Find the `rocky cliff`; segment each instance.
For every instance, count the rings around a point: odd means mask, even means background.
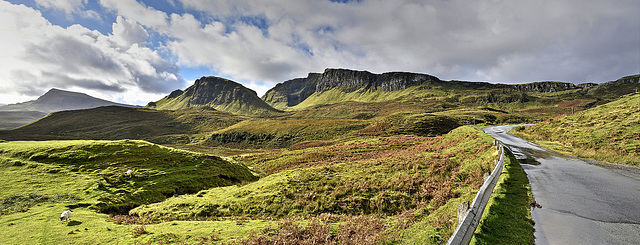
[[[259,98],[255,91],[251,90],[236,82],[222,78],[210,76],[211,77],[203,77],[195,81],[194,85],[189,87],[183,91],[179,90],[174,91],[164,98],[156,102],[150,102],[146,108],[165,110],[174,110],[199,106],[209,106],[218,110],[243,115],[253,115],[272,112],[277,112],[277,110],[270,106]]]
[[[578,84],[578,85],[572,83],[558,82],[535,82],[533,83],[511,85],[512,88],[518,91],[523,92],[538,92],[547,93],[558,92],[577,89],[588,90],[597,86],[597,84],[591,83]]]
[[[403,72],[392,72],[380,74],[376,74],[366,71],[359,71],[343,69],[327,69],[322,73],[311,73],[305,78],[301,78],[293,79],[277,85],[266,93],[262,98],[266,102],[276,108],[281,109],[297,105],[315,93],[320,94],[329,90],[338,89],[344,93],[359,92],[374,92],[378,91],[389,92],[403,90],[410,87],[424,84],[430,82],[441,82],[438,78],[429,75]]]

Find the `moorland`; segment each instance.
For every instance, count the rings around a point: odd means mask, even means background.
[[[129,244],[212,243],[269,244],[278,242],[336,244],[382,244],[387,243],[444,244],[457,224],[456,204],[472,200],[483,181],[483,175],[491,171],[499,154],[492,138],[481,131],[485,125],[535,123],[539,125],[517,131],[565,150],[574,144],[590,152],[581,156],[612,162],[638,165],[638,93],[640,74],[600,84],[574,84],[559,82],[540,82],[514,85],[459,81],[443,81],[430,75],[398,72],[379,74],[341,69],[329,69],[279,84],[262,96],[232,81],[214,77],[203,77],[184,90],[177,90],[143,108],[112,106],[54,112],[32,123],[10,130],[0,131],[0,163],[1,189],[0,237],[9,244],[65,243],[84,244]],[[510,156],[493,198],[474,239],[477,244],[512,243],[533,244],[533,226],[529,213],[530,196],[526,176],[515,159]],[[71,221],[62,225],[57,218],[66,209],[73,210]],[[504,227],[518,229],[504,237]],[[134,170],[131,177],[122,174],[129,169]]]

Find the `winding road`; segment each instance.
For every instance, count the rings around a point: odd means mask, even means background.
[[[501,142],[512,151],[523,167],[528,177],[534,198],[543,207],[532,210],[532,217],[535,222],[535,230],[536,244],[640,244],[640,169],[633,167],[613,165],[575,158],[548,150],[538,145],[506,133],[519,125],[508,125],[484,128],[485,132]]]

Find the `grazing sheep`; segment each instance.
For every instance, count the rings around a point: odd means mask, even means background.
[[[65,220],[70,220],[71,211],[69,210],[64,211],[60,216],[60,219],[63,224]]]
[[[132,172],[134,171],[130,170],[127,170],[124,174],[124,176],[130,178],[132,176]]]

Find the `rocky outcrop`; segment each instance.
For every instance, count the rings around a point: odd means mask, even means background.
[[[587,90],[597,86],[597,84],[589,83],[581,84],[577,85],[572,83],[558,82],[534,82],[536,83],[521,84],[515,85],[511,85],[513,89],[522,92],[539,92],[546,93],[559,92],[569,90],[573,90],[578,89]]]
[[[236,82],[222,78],[210,76],[197,79],[194,84],[183,91],[178,89],[159,101],[148,103],[147,108],[155,109],[174,110],[199,106],[209,106],[218,110],[236,114],[249,115],[253,115],[271,112],[277,112],[277,110],[270,106],[258,97],[256,92]]]
[[[277,108],[282,109],[296,105],[300,103],[310,96],[315,93],[319,94],[334,89],[338,89],[343,92],[348,93],[359,91],[360,92],[373,92],[378,91],[389,92],[403,90],[413,86],[417,86],[429,82],[440,82],[438,78],[429,75],[403,72],[392,72],[380,74],[376,74],[366,71],[361,71],[342,69],[327,69],[322,73],[311,73],[305,78],[301,78],[293,79],[277,85],[269,91],[262,97],[264,101]]]
[[[310,73],[307,78],[297,78],[278,84],[263,95],[262,99],[267,103],[277,109],[284,109],[288,107],[294,106],[300,103],[315,92],[316,86],[316,82],[320,79],[316,78],[323,74],[315,73]]]
[[[357,91],[362,89],[366,90],[375,91],[380,90],[386,92],[397,91],[405,89],[412,86],[420,85],[428,81],[439,81],[439,79],[430,75],[402,72],[392,72],[380,74],[374,74],[367,71],[358,71],[342,69],[326,69],[316,84],[315,92],[322,92],[337,88],[347,93]]]

